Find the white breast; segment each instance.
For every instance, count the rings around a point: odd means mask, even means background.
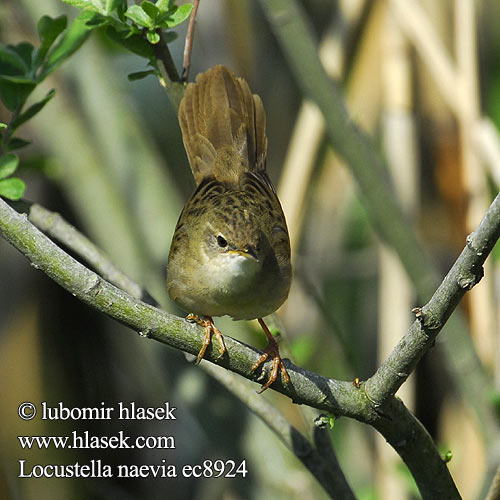
[[[210,282],[213,289],[223,293],[238,294],[246,291],[250,287],[255,286],[255,282],[256,276],[261,268],[261,264],[257,260],[235,253],[222,253],[216,258],[206,259],[201,267],[203,273],[205,274],[204,279]]]

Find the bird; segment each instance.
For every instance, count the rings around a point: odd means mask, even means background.
[[[197,357],[197,364],[201,361],[214,336],[217,340],[221,357],[226,351],[223,335],[214,324],[213,317],[229,316],[236,320],[258,320],[268,340],[268,344],[261,357],[252,367],[253,372],[269,357],[273,357],[273,367],[269,378],[261,387],[261,392],[270,387],[277,379],[279,372],[285,385],[289,384],[290,378],[279,352],[278,345],[263,319],[277,310],[288,297],[292,276],[290,244],[286,220],[275,189],[266,171],[267,144],[265,111],[260,96],[252,94],[246,80],[235,76],[226,66],[218,65],[196,76],[196,82],[188,84],[179,106],[178,116],[184,145],[197,188],[183,208],[174,231],[167,264],[167,290],[172,300],[183,310],[189,313],[187,319],[194,321],[205,328],[204,343]]]

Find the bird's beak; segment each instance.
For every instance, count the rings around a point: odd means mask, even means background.
[[[242,250],[229,250],[228,254],[237,254],[249,259],[258,261],[259,260],[254,249],[250,246],[249,246]]]

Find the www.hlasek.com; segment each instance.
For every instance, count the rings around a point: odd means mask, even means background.
[[[19,478],[70,478],[75,477],[88,478],[113,477],[146,478],[150,477],[168,478],[182,476],[188,478],[246,477],[247,472],[245,459],[238,463],[232,460],[203,460],[201,464],[187,464],[180,466],[167,463],[166,459],[162,459],[160,464],[132,464],[112,466],[99,459],[83,464],[77,462],[70,464],[31,464],[25,459],[19,459]],[[40,412],[41,420],[109,420],[113,418],[120,420],[176,420],[175,412],[177,408],[166,402],[161,406],[155,408],[138,406],[134,403],[119,403],[115,406],[105,406],[103,401],[99,407],[85,408],[70,408],[59,402],[54,407],[42,402],[38,407],[29,401],[18,406],[18,416],[24,420],[32,420]],[[120,430],[113,436],[98,436],[85,431],[81,432],[73,431],[67,436],[17,436],[22,450],[55,448],[58,449],[158,449],[167,450],[176,448],[175,436],[129,436]]]

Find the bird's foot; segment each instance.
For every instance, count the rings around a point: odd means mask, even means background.
[[[259,393],[261,393],[270,387],[277,379],[279,370],[281,370],[282,378],[285,385],[289,385],[290,379],[279,352],[279,348],[277,343],[262,318],[257,318],[264,331],[268,339],[268,345],[259,360],[252,366],[252,371],[255,371],[260,365],[266,361],[270,354],[273,356],[273,367],[269,378],[266,383],[263,384]]]
[[[226,351],[226,347],[224,341],[222,333],[220,331],[215,325],[211,316],[204,316],[201,318],[197,315],[193,314],[189,314],[186,318],[188,321],[196,323],[206,329],[205,330],[205,336],[203,345],[199,352],[197,356],[196,364],[199,364],[203,358],[207,349],[211,342],[212,334],[216,337],[220,347],[220,352],[219,357],[222,357]]]

